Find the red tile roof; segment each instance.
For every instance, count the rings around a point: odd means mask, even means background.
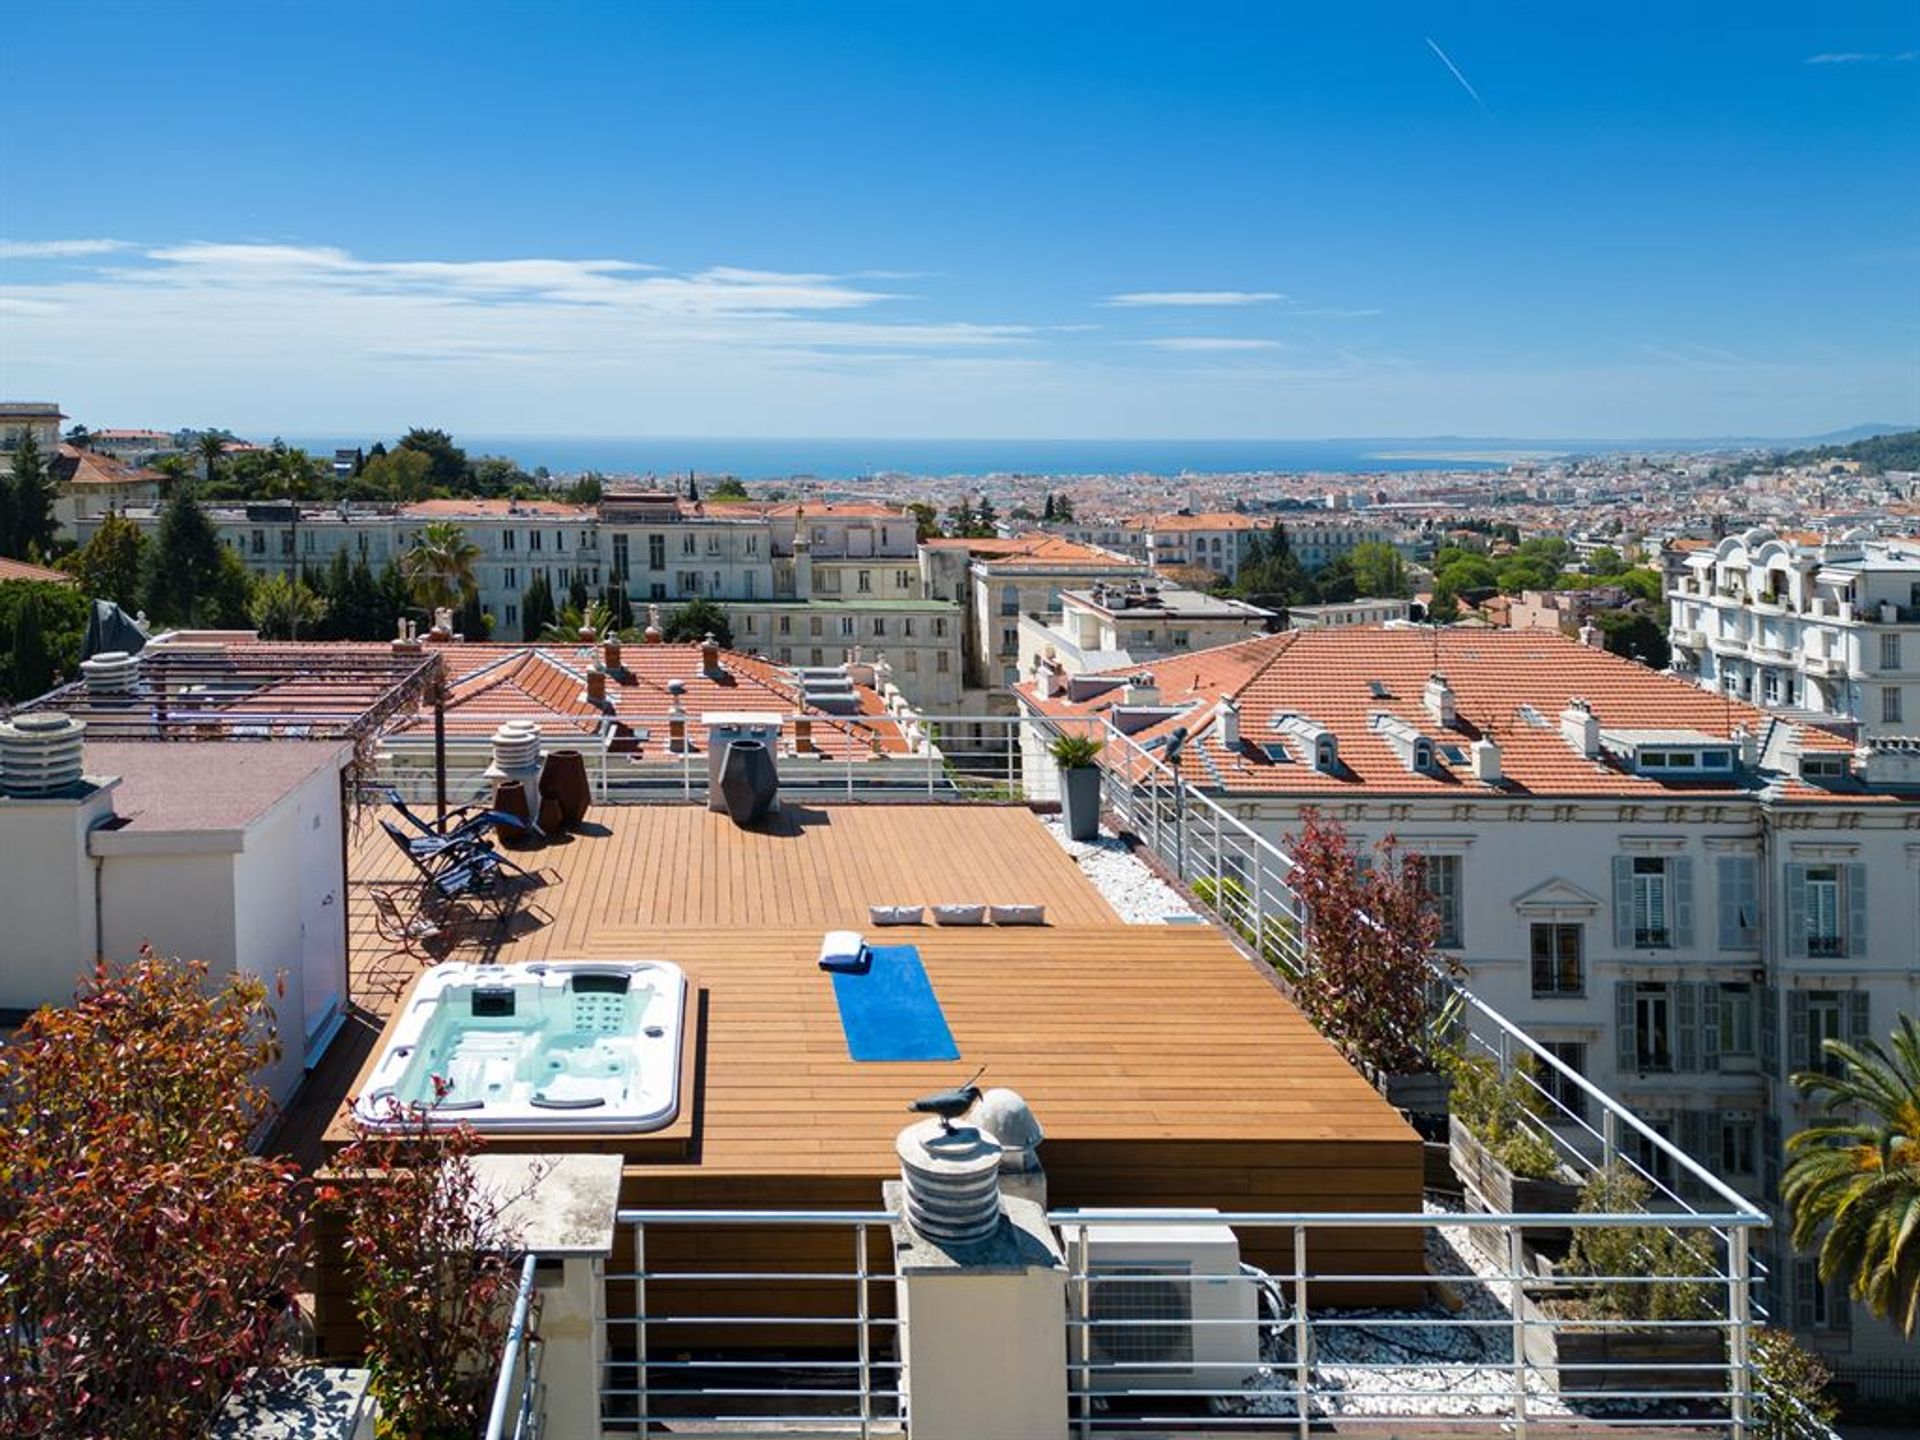
[[[15,581],[31,581],[73,585],[78,583],[75,577],[62,571],[51,569],[15,559],[0,557],[0,582]]]
[[[431,519],[466,517],[505,518],[511,515],[550,518],[574,519],[590,521],[597,517],[594,507],[554,501],[465,498],[449,498],[415,502],[401,507],[399,513],[406,518]]]
[[[133,467],[113,457],[62,443],[49,465],[51,474],[62,486],[85,486],[94,485],[115,486],[157,484],[162,477],[153,470]]]
[[[1338,796],[1368,791],[1419,796],[1486,794],[1467,764],[1442,760],[1431,775],[1412,771],[1372,723],[1375,715],[1397,716],[1440,745],[1465,748],[1484,735],[1500,746],[1503,780],[1498,792],[1517,795],[1653,797],[1678,791],[1752,793],[1737,783],[1668,780],[1633,774],[1604,757],[1592,761],[1577,754],[1561,733],[1560,716],[1571,698],[1585,698],[1605,730],[1689,730],[1726,738],[1741,724],[1764,740],[1775,720],[1762,711],[1549,631],[1350,628],[1286,632],[1153,663],[1162,704],[1183,710],[1133,735],[1137,744],[1166,735],[1181,724],[1191,733],[1179,759],[1185,777],[1196,785],[1233,792]],[[1321,773],[1289,744],[1287,762],[1274,761],[1262,747],[1286,741],[1274,720],[1294,713],[1335,733],[1342,773]],[[1041,701],[1029,681],[1019,688],[1027,706],[1056,716],[1105,714],[1120,702],[1120,689],[1077,702],[1058,696]],[[1240,706],[1241,749],[1230,755],[1213,742],[1212,703],[1231,694]],[[1443,731],[1422,703],[1427,678],[1436,671],[1445,675],[1456,697],[1457,725]],[[1849,751],[1849,742],[1815,727],[1801,727],[1797,738],[1804,749]],[[1799,799],[1826,794],[1791,779],[1787,789]]]

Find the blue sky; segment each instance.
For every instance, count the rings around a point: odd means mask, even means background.
[[[1481,434],[1552,437],[1802,433],[1920,416],[1920,10],[1913,5],[1458,6],[1124,5],[105,5],[70,1],[9,11],[9,67],[0,148],[0,395],[54,399],[92,425],[223,423],[243,431],[376,433],[419,422],[499,434],[1151,437]]]

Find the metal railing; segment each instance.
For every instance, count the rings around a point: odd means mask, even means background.
[[[622,1210],[616,1220],[632,1246],[628,1268],[607,1271],[606,1352],[600,1392],[602,1433],[646,1433],[650,1425],[715,1424],[870,1435],[903,1428],[888,1211]],[[781,1251],[801,1264],[766,1263],[766,1245],[753,1243],[755,1231],[785,1235]],[[631,1309],[616,1313],[615,1296],[627,1298]],[[887,1263],[875,1266],[876,1239]],[[826,1260],[838,1245],[845,1261]]]
[[[537,1256],[530,1254],[523,1259],[485,1433],[485,1440],[538,1440],[544,1425],[544,1397],[541,1379],[542,1341],[534,1327],[538,1295]]]

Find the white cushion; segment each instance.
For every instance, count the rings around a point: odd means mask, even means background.
[[[879,926],[918,925],[922,923],[925,907],[920,905],[875,905],[869,907],[870,923]]]
[[[945,904],[932,907],[937,924],[949,926],[977,926],[985,923],[988,906],[984,904]]]
[[[864,948],[864,939],[860,932],[848,930],[826,932],[821,945],[819,959],[823,964],[831,960],[857,960]]]
[[[990,918],[995,925],[1041,925],[1045,923],[1045,906],[1041,904],[996,905],[990,906]]]

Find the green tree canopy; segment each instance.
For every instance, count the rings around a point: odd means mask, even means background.
[[[463,600],[478,591],[474,568],[481,553],[462,527],[451,521],[435,521],[427,525],[413,547],[401,558],[400,567],[409,582],[415,602],[430,612],[439,608],[457,608]]]
[[[1656,670],[1665,670],[1671,659],[1670,645],[1665,633],[1651,615],[1640,611],[1616,610],[1596,614],[1595,622],[1602,634],[1605,649],[1611,653],[1635,659]]]
[[[1410,593],[1403,558],[1392,545],[1378,541],[1367,541],[1355,546],[1349,557],[1356,588],[1360,596],[1386,598],[1403,598]]]
[[[123,516],[109,512],[86,544],[62,559],[61,567],[74,575],[86,597],[110,600],[130,612],[139,608],[142,574],[149,543],[141,529]]]
[[[39,581],[0,581],[0,648],[0,698],[18,702],[37,697],[75,672],[89,614],[88,599],[72,585]]]
[[[289,639],[304,635],[310,639],[327,614],[326,601],[301,578],[290,579],[284,575],[273,575],[263,579],[254,586],[250,602],[250,618],[259,634],[266,639]]]
[[[707,499],[713,502],[737,502],[746,501],[751,498],[747,489],[741,480],[736,477],[729,476],[723,479],[708,492]]]
[[[555,620],[557,613],[554,595],[549,582],[543,573],[536,573],[520,599],[520,620],[523,639],[529,641],[541,639],[547,626]]]
[[[158,626],[190,626],[214,622],[212,599],[226,582],[222,556],[227,554],[212,523],[188,489],[177,490],[163,509],[154,542],[148,553],[142,603],[151,620]]]
[[[732,626],[725,610],[713,600],[696,596],[666,613],[662,625],[663,639],[668,643],[699,643],[709,634],[713,635],[723,649],[731,649],[733,644]]]
[[[0,555],[23,559],[37,559],[51,554],[58,528],[52,511],[56,488],[45,457],[29,429],[14,452],[11,473],[0,477]]]
[[[459,494],[466,489],[470,480],[470,468],[465,451],[455,445],[448,431],[435,428],[414,427],[402,437],[395,448],[425,454],[430,462],[430,483],[433,488]]]

